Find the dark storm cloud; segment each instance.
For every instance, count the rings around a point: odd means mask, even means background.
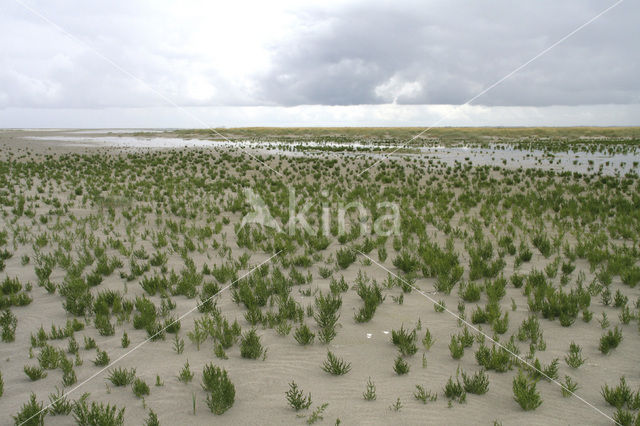
[[[598,1],[549,2],[506,2],[429,2],[372,4],[366,1],[337,11],[309,10],[299,17],[306,23],[304,32],[275,47],[274,66],[258,81],[258,96],[264,102],[284,105],[311,104],[347,105],[392,102],[412,104],[462,104],[613,3]],[[542,106],[546,105],[623,104],[640,102],[640,50],[637,45],[640,35],[637,19],[640,9],[639,2],[626,1],[621,4],[477,100],[473,104]]]

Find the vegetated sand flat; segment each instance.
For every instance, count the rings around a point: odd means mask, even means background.
[[[343,156],[370,157],[379,161],[399,157],[415,157],[428,160],[437,160],[451,166],[462,164],[477,166],[491,166],[497,164],[509,169],[531,168],[561,172],[598,173],[608,175],[622,175],[629,172],[638,172],[637,145],[634,138],[635,128],[604,128],[601,135],[581,136],[580,128],[564,131],[558,139],[549,139],[550,129],[542,129],[541,134],[533,133],[533,129],[527,129],[503,138],[498,137],[505,129],[475,129],[477,133],[461,132],[457,129],[449,129],[438,137],[431,135],[413,140],[402,139],[397,135],[404,135],[405,129],[386,129],[386,134],[377,129],[360,129],[360,136],[349,137],[336,133],[341,129],[329,128],[322,134],[318,128],[309,134],[302,133],[300,129],[292,129],[293,134],[289,135],[264,129],[231,129],[228,137],[222,137],[220,133],[196,131],[174,130],[161,131],[124,129],[102,130],[68,130],[19,132],[5,135],[20,143],[16,138],[39,142],[33,144],[41,148],[79,150],[86,148],[114,148],[137,151],[194,148],[242,149],[255,155],[273,155],[307,157],[324,157],[336,153]]]
[[[305,424],[316,407],[328,402],[321,424],[427,424],[611,424],[597,409],[612,417],[617,411],[601,395],[603,385],[616,386],[623,375],[634,393],[640,385],[637,368],[640,339],[638,328],[640,202],[635,129],[588,130],[542,129],[536,141],[541,152],[559,152],[564,144],[600,144],[595,156],[625,155],[630,159],[618,168],[585,164],[567,172],[548,170],[534,160],[525,166],[440,160],[423,153],[382,155],[374,151],[318,150],[299,156],[276,144],[287,131],[266,129],[228,130],[240,138],[273,136],[273,146],[250,147],[250,156],[242,145],[165,146],[161,149],[111,147],[88,138],[119,138],[107,131],[87,134],[88,143],[68,138],[74,131],[0,131],[0,204],[3,305],[16,317],[15,341],[0,342],[0,371],[4,384],[0,414],[9,424],[32,393],[46,405],[57,387],[71,393],[67,399],[107,403],[124,409],[125,424],[142,425],[152,409],[162,424]],[[542,378],[535,385],[543,404],[527,412],[514,400],[513,382],[521,366],[531,384],[536,376],[513,358],[501,365],[506,371],[486,370],[490,384],[485,395],[466,394],[465,402],[449,401],[443,390],[448,380],[483,370],[475,354],[492,343],[478,336],[460,359],[453,359],[449,346],[453,337],[463,334],[465,325],[447,312],[437,312],[429,298],[401,286],[406,280],[486,333],[566,384],[566,375],[579,384],[576,393],[595,408],[574,397],[564,397],[559,386]],[[315,228],[323,220],[321,206],[331,206],[332,231],[325,239],[299,231],[293,236],[254,224],[238,226],[251,209],[242,188],[250,188],[264,200],[277,221],[284,222],[289,204],[288,185],[295,185],[298,212],[310,200],[309,221]],[[96,349],[85,349],[84,338],[92,338],[113,362],[155,333],[136,326],[136,299],[148,298],[157,310],[148,330],[157,330],[197,306],[206,287],[221,289],[237,282],[217,297],[216,308],[204,313],[197,310],[181,320],[178,335],[184,342],[184,353],[175,353],[173,332],[139,347],[100,374]],[[213,353],[222,336],[210,334],[199,347],[188,337],[197,318],[225,319],[240,326],[243,334],[252,329],[250,311],[263,317],[254,326],[267,355],[252,359],[241,357],[241,335],[225,350],[226,360]],[[387,238],[358,234],[355,209],[349,210],[346,236],[336,231],[337,207],[358,200],[377,219],[376,202],[385,201],[399,205],[400,232]],[[234,405],[219,416],[208,410],[202,385],[202,370],[209,362],[226,370],[235,387]],[[309,307],[333,288],[341,301],[334,338],[328,343],[319,342],[320,329]],[[60,349],[72,363],[76,381],[63,386],[62,368],[47,369],[47,376],[32,382],[22,369],[26,365],[36,366],[47,345]],[[411,368],[407,375],[397,375],[392,368],[399,352],[390,337],[402,327],[416,332],[416,354],[403,356]],[[149,385],[150,393],[142,399],[133,394],[132,386],[116,387],[106,377],[117,367],[130,368]],[[365,304],[357,289],[376,282],[385,298],[368,321],[354,320]],[[504,129],[488,135],[512,147],[536,135],[535,129]],[[312,397],[311,408],[295,412],[284,397],[292,381]],[[67,352],[70,337],[50,338],[52,324],[62,329],[75,318],[85,327],[72,333],[79,346],[78,356]],[[333,376],[320,369],[329,351],[352,364],[346,375]],[[134,138],[200,138],[201,131],[180,131],[141,136],[134,130],[117,134]],[[291,129],[292,139],[331,144],[319,129]],[[357,144],[381,131],[331,130],[331,135]],[[624,339],[605,355],[599,348],[603,334],[618,328]],[[535,342],[519,333],[524,320],[535,316],[541,328]],[[303,322],[316,334],[313,344],[301,346],[292,335]],[[574,369],[565,362],[571,341],[580,346],[585,363]],[[400,146],[412,129],[390,130],[381,135]],[[75,424],[73,413],[45,416],[45,424]],[[418,384],[438,397],[424,404],[413,397]],[[480,287],[479,300],[465,302],[462,295],[472,282]],[[362,396],[369,378],[376,384],[376,400],[367,402]],[[177,378],[187,359],[195,377],[187,384]],[[450,134],[477,139],[484,130],[453,129]],[[95,303],[108,292],[119,308]],[[114,330],[99,331],[95,320],[107,318]],[[160,277],[155,293],[142,287],[154,277]],[[427,328],[435,341],[428,350],[422,344]],[[3,284],[15,277],[22,286],[18,292]],[[630,402],[622,411],[636,415],[639,407]],[[20,293],[28,294],[32,303],[15,303]],[[280,254],[257,271],[252,270],[280,250]],[[48,339],[35,343],[41,325]],[[132,343],[125,349],[121,342],[125,331]],[[335,290],[342,277],[348,286],[345,291]],[[403,279],[394,280],[377,262]],[[492,312],[483,322],[475,311]],[[557,373],[547,367],[558,358]],[[498,329],[506,314],[507,330]],[[391,409],[399,397],[401,409]],[[433,141],[444,146],[452,141]]]

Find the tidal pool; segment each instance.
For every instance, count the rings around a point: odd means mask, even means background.
[[[414,157],[440,161],[448,165],[467,164],[478,166],[497,166],[511,168],[529,168],[586,173],[601,173],[609,175],[623,175],[629,172],[640,173],[640,156],[634,148],[631,153],[611,153],[583,151],[551,152],[540,149],[519,149],[507,143],[503,144],[498,143],[485,147],[459,145],[455,146],[434,146],[413,147],[407,144],[384,144],[362,141],[345,142],[291,141],[223,140],[192,139],[156,136],[90,136],[90,134],[128,132],[156,132],[148,129],[114,129],[116,130],[68,131],[61,135],[31,136],[26,137],[34,140],[61,141],[65,146],[88,147],[109,147],[127,149],[232,148],[254,150],[261,154],[296,156],[366,156],[378,158],[405,157]],[[87,135],[78,136],[79,132]]]

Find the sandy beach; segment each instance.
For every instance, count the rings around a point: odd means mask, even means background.
[[[74,402],[87,392],[87,399],[124,408],[125,424],[142,424],[152,409],[162,424],[304,424],[314,409],[326,402],[322,424],[505,424],[608,424],[615,411],[601,396],[603,385],[616,386],[623,375],[634,391],[640,383],[636,372],[638,347],[637,288],[624,283],[619,272],[605,274],[610,257],[596,263],[574,252],[594,234],[606,233],[610,254],[625,246],[631,249],[629,266],[637,268],[637,222],[627,228],[631,236],[623,237],[609,227],[619,219],[638,221],[637,212],[619,210],[580,225],[564,207],[555,212],[546,201],[539,208],[500,201],[500,207],[489,213],[489,200],[509,196],[509,191],[537,184],[540,198],[550,197],[555,188],[581,188],[563,196],[581,204],[580,193],[609,197],[577,175],[532,175],[529,168],[454,166],[422,156],[391,155],[392,179],[382,179],[385,165],[376,164],[364,181],[355,172],[372,165],[376,156],[327,153],[296,157],[232,147],[196,146],[130,149],[57,139],[63,131],[3,131],[0,135],[3,188],[3,248],[7,253],[0,281],[17,278],[33,301],[25,306],[8,306],[17,321],[14,341],[0,343],[0,367],[4,388],[0,409],[4,420],[16,414],[32,393],[47,406],[57,386]],[[295,183],[298,195],[320,205],[314,195],[326,190],[325,197],[334,208],[339,200],[387,199],[402,205],[400,234],[380,239],[375,235],[329,236],[325,249],[313,245],[309,234],[288,235],[280,253],[273,244],[284,234],[252,224],[253,234],[242,234],[239,225],[250,208],[238,202],[243,187],[252,187],[267,203],[280,222],[287,200],[281,181]],[[222,291],[215,297],[217,309],[231,324],[236,320],[243,333],[255,328],[267,355],[256,360],[241,357],[241,336],[219,357],[214,354],[217,339],[209,336],[198,349],[187,333],[194,330],[194,320],[211,315],[196,309],[202,298],[186,296],[172,286],[151,295],[140,283],[153,276],[178,277],[187,269],[197,275],[194,291],[199,295],[209,281]],[[96,307],[90,305],[81,316],[68,311],[69,297],[60,295],[75,276],[88,283],[101,258],[121,261],[86,290],[94,303],[101,292],[117,293],[125,300],[149,299],[158,309],[158,321],[180,318],[180,331],[149,342],[150,332],[134,327],[137,307],[127,317],[112,310],[106,315],[113,327],[111,336],[96,327]],[[234,290],[257,274],[272,280],[275,268],[293,279],[288,291],[303,318],[250,324],[246,305],[238,302]],[[525,290],[511,284],[514,275],[527,279],[538,270],[558,292],[590,287],[590,300],[568,327],[531,310]],[[465,402],[449,401],[443,390],[449,378],[484,370],[473,353],[493,339],[508,347],[510,337],[520,356],[506,372],[486,371],[490,384],[485,395],[466,394]],[[203,367],[210,363],[225,369],[235,387],[235,403],[222,415],[210,412],[201,383]],[[537,359],[541,369],[559,360],[554,380],[536,379],[542,404],[534,411],[524,411],[514,399],[513,378]],[[332,283],[344,278],[349,288],[337,293],[341,301],[334,338],[328,343],[320,343],[315,301],[320,294],[332,294]],[[463,271],[448,294],[437,284],[445,278],[430,275],[425,246],[430,244],[443,249],[449,244]],[[76,381],[63,387],[61,368],[45,369],[46,376],[33,382],[22,369],[26,365],[38,366],[40,353],[48,346],[58,348],[72,363]],[[508,320],[507,332],[495,333],[495,324],[472,322],[472,312],[489,304],[488,285],[505,278],[504,294],[495,301]],[[478,237],[492,245],[489,263],[501,258],[499,272],[470,277],[471,252]],[[403,357],[411,369],[401,376],[392,369],[399,352],[390,337],[402,327],[416,332],[417,352]],[[356,282],[380,284],[384,299],[368,322],[354,320],[363,305]],[[138,398],[129,387],[116,387],[107,378],[115,368],[135,368],[135,375],[149,385],[149,394]],[[76,318],[84,328],[71,334],[80,346],[76,355],[68,352],[70,336],[33,343],[41,326],[46,334]],[[545,345],[531,352],[530,344],[518,338],[519,326],[532,315],[539,320]],[[309,409],[296,412],[288,405],[284,395],[293,380],[314,402]],[[329,351],[351,364],[351,370],[340,377],[321,370]],[[449,342],[466,329],[476,338],[460,359],[453,359]],[[606,356],[598,347],[602,334],[619,326],[625,339]],[[499,245],[505,235],[531,248],[531,259],[518,262],[520,249]],[[479,301],[464,302],[459,287],[471,281],[481,286]],[[585,362],[574,369],[565,361],[571,341],[580,346]],[[302,323],[317,335],[313,344],[302,346],[292,336]],[[534,228],[547,232],[552,245],[546,254],[533,246]],[[110,365],[96,366],[97,349],[84,349],[87,337],[108,354]],[[358,255],[345,269],[336,263],[337,253],[347,247]],[[563,397],[561,385],[567,375],[579,384],[575,396]],[[628,298],[623,305],[603,304],[602,289]],[[228,264],[234,265],[230,277],[219,279],[206,270]],[[438,396],[425,404],[414,397],[418,384]],[[73,415],[49,415],[44,424],[73,424]],[[639,182],[633,174],[621,195],[631,200]],[[362,396],[369,378],[375,383],[376,400],[367,402]],[[195,378],[183,384],[177,376],[187,360]],[[275,294],[258,310],[277,312],[279,299]],[[464,200],[471,189],[482,196],[473,206]],[[435,341],[428,349],[421,344],[427,328]],[[175,353],[174,334],[185,343],[183,353]],[[53,265],[47,277],[38,272],[49,258]],[[409,267],[396,260],[404,253],[416,262]],[[627,305],[633,318],[625,325],[620,315]],[[154,252],[166,255],[165,260],[150,266]],[[436,312],[433,301],[443,302],[449,311]],[[467,189],[455,182],[471,175]],[[557,270],[564,262],[574,267],[567,273]],[[167,300],[176,304],[173,309],[159,311]],[[590,311],[594,318],[585,323],[582,310]],[[124,332],[131,341],[127,348],[121,347]],[[493,180],[493,185],[482,185],[481,175]],[[321,220],[311,208],[314,225]],[[601,327],[603,313],[611,324]],[[403,281],[415,288],[403,292]],[[116,138],[120,136],[91,134],[95,137]],[[254,268],[266,261],[265,272]],[[297,271],[304,282],[295,284]]]

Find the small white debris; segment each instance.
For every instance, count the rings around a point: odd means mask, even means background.
[[[369,340],[372,336],[372,334],[370,333],[366,333],[366,336]]]

